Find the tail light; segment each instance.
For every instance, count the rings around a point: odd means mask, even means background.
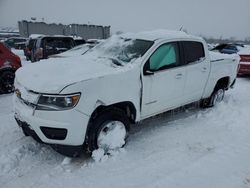
[[[15,56],[15,59],[18,65],[18,67],[21,67],[22,66],[20,57],[19,56]]]
[[[250,62],[250,55],[240,55],[240,59],[241,57],[240,62]]]

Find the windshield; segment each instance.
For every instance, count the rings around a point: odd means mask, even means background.
[[[153,44],[153,41],[150,41],[138,39],[128,39],[117,36],[113,36],[113,37],[98,45],[94,48],[93,49],[88,51],[88,55],[90,53],[96,53],[92,55],[94,55],[98,56],[100,58],[108,58],[112,60],[112,62],[118,65],[123,65],[128,63],[137,58],[142,57]]]

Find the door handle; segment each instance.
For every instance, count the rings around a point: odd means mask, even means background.
[[[204,66],[202,69],[202,72],[206,72],[207,70],[206,66],[205,68]]]
[[[175,78],[177,79],[181,79],[183,75],[181,74],[183,73],[180,73],[176,75]]]

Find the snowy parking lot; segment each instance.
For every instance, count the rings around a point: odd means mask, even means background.
[[[53,187],[86,187],[91,188],[122,187],[166,187],[215,188],[230,187],[245,188],[250,187],[250,165],[249,161],[250,153],[250,77],[238,78],[235,88],[227,92],[224,101],[216,107],[208,109],[201,109],[193,105],[160,115],[142,122],[132,128],[128,143],[123,149],[109,156],[99,156],[100,161],[96,162],[90,157],[84,155],[79,158],[71,159],[63,156],[52,150],[49,146],[37,143],[31,137],[25,137],[13,118],[12,95],[0,95],[0,188],[7,188],[16,187],[23,188],[34,187],[38,188]]]

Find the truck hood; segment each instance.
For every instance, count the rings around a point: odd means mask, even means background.
[[[84,81],[112,74],[117,74],[121,71],[126,71],[132,67],[128,65],[120,66],[114,64],[111,59],[105,58],[94,57],[84,56],[79,57],[65,58],[54,58],[37,62],[33,64],[29,64],[19,69],[16,73],[16,84],[22,85],[24,87],[28,90],[30,90],[41,93],[53,93],[51,94],[60,93],[66,86],[82,81]]]

